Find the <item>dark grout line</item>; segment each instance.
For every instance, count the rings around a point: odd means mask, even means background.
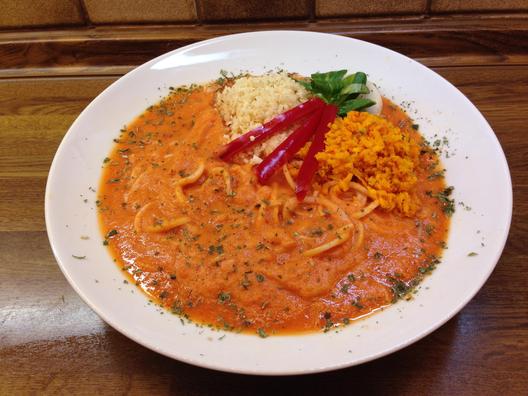
[[[424,17],[428,18],[431,17],[431,14],[432,0],[426,0],[425,8],[424,13]]]
[[[311,22],[315,22],[316,20],[316,0],[307,0],[308,14],[308,21]]]
[[[92,27],[93,25],[89,17],[89,14],[87,10],[86,5],[84,0],[78,0],[78,5],[80,9],[82,17],[86,27]]]
[[[204,22],[203,9],[202,9],[200,0],[194,0],[194,4],[195,8],[197,21],[195,22],[199,25],[203,25]]]

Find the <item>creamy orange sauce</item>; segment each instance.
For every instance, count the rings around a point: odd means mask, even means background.
[[[436,264],[447,236],[449,220],[434,195],[445,188],[443,177],[429,177],[439,169],[437,156],[425,146],[415,191],[421,202],[420,211],[412,218],[378,209],[358,220],[353,220],[354,226],[349,240],[320,255],[306,258],[303,252],[335,239],[337,230],[347,222],[326,207],[308,201],[289,212],[283,207],[294,195],[282,172],[278,172],[268,186],[258,185],[252,166],[222,162],[215,155],[224,143],[225,127],[214,106],[215,86],[191,91],[175,92],[147,110],[123,130],[105,164],[99,192],[99,212],[106,243],[118,263],[146,293],[163,306],[196,322],[226,329],[257,332],[261,335],[332,328],[336,324],[345,323],[389,304],[402,295]],[[419,133],[411,129],[412,122],[400,108],[385,99],[382,116],[409,133],[416,142],[423,143]],[[337,201],[347,213],[352,213],[368,204],[361,194],[348,193]],[[195,172],[201,163],[206,168],[197,181],[177,189],[178,181]],[[189,218],[188,222],[163,232],[148,232],[181,218]],[[185,200],[179,201],[180,192]]]

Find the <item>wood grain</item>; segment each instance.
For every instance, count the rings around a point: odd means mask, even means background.
[[[154,53],[182,43],[174,40],[174,32],[158,32],[142,42],[136,30],[106,33],[96,30],[93,42],[81,34],[64,43],[59,36],[40,43],[28,37],[13,37],[10,43],[17,43],[11,58],[0,60],[7,65],[0,73],[0,169],[0,394],[152,394],[213,395],[328,394],[354,393],[404,395],[427,394],[519,395],[528,393],[528,296],[526,264],[528,260],[528,135],[526,131],[528,108],[528,61],[518,37],[526,37],[528,26],[512,22],[514,29],[497,29],[498,43],[492,43],[497,25],[474,36],[471,31],[444,28],[445,47],[433,50],[417,45],[430,39],[438,44],[440,35],[415,32],[408,46],[377,30],[370,37],[381,34],[391,46],[415,54],[455,85],[473,101],[491,124],[507,156],[514,188],[514,212],[510,235],[499,264],[481,291],[458,315],[432,334],[402,351],[363,365],[330,373],[301,377],[257,377],[220,373],[194,367],[163,357],[129,340],[104,323],[72,290],[56,265],[46,236],[43,215],[43,199],[46,176],[54,153],[70,124],[91,99],[127,70]],[[79,58],[71,58],[74,45],[80,43]],[[0,53],[5,53],[7,40],[0,35]],[[97,41],[112,45],[99,51],[95,45]],[[109,53],[120,49],[124,55],[110,59]],[[451,55],[448,46],[448,37],[454,37]],[[25,56],[17,51],[24,47],[29,51]],[[205,33],[201,29],[192,40]]]
[[[426,19],[419,17],[401,17],[397,19],[373,19],[368,21],[357,19],[310,22],[294,22],[208,25],[197,26],[181,25],[96,27],[79,29],[48,31],[44,41],[40,32],[0,32],[0,78],[28,77],[50,73],[57,75],[71,75],[84,72],[92,67],[107,68],[107,73],[113,73],[112,68],[132,67],[171,50],[194,42],[228,34],[261,30],[287,29],[316,31],[358,38],[393,49],[420,61],[428,66],[465,65],[528,64],[528,34],[526,27],[528,16],[516,15],[507,17],[485,17],[474,18],[455,16],[435,17]]]

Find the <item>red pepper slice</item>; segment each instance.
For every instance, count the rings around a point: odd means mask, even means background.
[[[319,123],[315,132],[314,137],[307,154],[301,166],[296,182],[297,183],[295,191],[298,200],[303,201],[310,188],[311,183],[318,167],[318,160],[315,158],[316,154],[324,150],[325,146],[325,136],[329,129],[329,124],[335,120],[337,114],[338,108],[331,104],[327,104],[323,109]]]
[[[255,128],[224,146],[220,152],[219,157],[224,160],[228,160],[239,152],[248,148],[256,144],[265,138],[287,128],[300,119],[307,115],[324,106],[325,102],[318,98],[313,98],[275,117],[261,126]]]
[[[299,127],[293,132],[270,154],[256,167],[256,172],[258,180],[263,185],[273,174],[276,170],[286,163],[300,150],[313,134],[318,124],[321,117],[322,109],[318,110],[312,115]]]

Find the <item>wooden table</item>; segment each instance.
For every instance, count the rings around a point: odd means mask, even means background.
[[[103,322],[74,292],[61,273],[51,252],[45,231],[43,212],[44,190],[49,166],[60,140],[81,110],[103,89],[134,65],[184,43],[225,33],[220,27],[175,29],[161,26],[156,32],[142,28],[110,33],[104,29],[61,33],[51,32],[44,42],[31,33],[18,37],[0,36],[0,234],[0,394],[62,393],[159,394],[173,393],[187,395],[210,394],[349,394],[357,390],[372,394],[528,394],[528,130],[528,23],[522,19],[513,21],[475,22],[470,29],[467,23],[450,21],[439,28],[434,21],[397,26],[368,28],[360,26],[296,24],[287,27],[337,32],[359,37],[391,47],[417,58],[453,83],[473,101],[492,125],[506,153],[514,185],[514,210],[510,235],[502,257],[491,277],[474,299],[455,317],[428,337],[401,351],[364,365],[330,373],[300,377],[255,377],[221,373],[190,366],[159,355],[131,341]]]

